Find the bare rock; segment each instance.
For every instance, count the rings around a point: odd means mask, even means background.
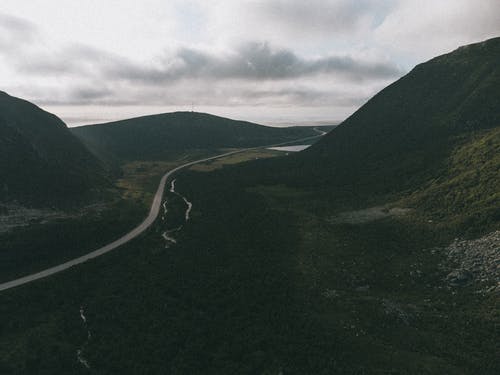
[[[447,261],[446,268],[450,271],[446,278],[447,282],[452,286],[457,287],[467,285],[471,283],[480,284],[484,292],[500,292],[500,231],[496,231],[475,240],[462,240],[456,239],[444,250],[447,255]]]
[[[447,275],[447,281],[453,286],[463,286],[468,284],[473,280],[473,276],[471,272],[467,270],[462,269],[458,269],[451,272]]]

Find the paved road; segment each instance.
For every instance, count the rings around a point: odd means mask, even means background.
[[[266,146],[261,146],[237,150],[206,158],[186,163],[175,168],[169,171],[162,177],[152,203],[149,214],[143,222],[135,228],[120,238],[96,250],[71,260],[58,265],[33,274],[28,275],[11,281],[0,284],[0,291],[6,290],[15,287],[55,274],[87,261],[105,254],[130,241],[145,231],[156,219],[159,213],[166,183],[171,176],[180,170],[196,164],[202,163],[235,154],[257,149],[279,146],[313,139],[324,135],[325,133],[315,128],[314,130],[321,134],[313,136]]]

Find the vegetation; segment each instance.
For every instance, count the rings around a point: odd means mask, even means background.
[[[175,112],[141,117],[103,124],[84,126],[70,129],[74,134],[105,160],[112,158],[120,160],[150,160],[165,159],[171,151],[185,151],[189,149],[209,149],[233,147],[240,148],[277,143],[316,135],[319,133],[308,127],[273,128],[242,121],[238,121],[203,113],[189,112]]]
[[[438,245],[447,243],[452,236],[412,217],[392,218],[354,225],[335,222],[309,208],[309,192],[277,186],[251,185],[237,173],[239,166],[227,167],[210,172],[186,172],[177,179],[177,189],[194,203],[192,219],[179,234],[177,245],[165,249],[161,233],[165,224],[159,222],[146,234],[118,251],[75,269],[25,287],[7,291],[0,296],[0,316],[4,316],[0,344],[1,367],[4,373],[113,373],[134,374],[167,372],[175,374],[276,373],[338,373],[349,374],[389,372],[415,374],[496,374],[499,369],[495,360],[496,326],[500,319],[494,312],[495,298],[478,294],[470,287],[458,290],[448,288],[438,264],[444,255],[432,250]],[[76,351],[87,338],[78,313],[80,306],[84,308],[92,336],[85,353],[92,369],[88,371],[76,361]]]
[[[322,185],[329,188],[354,190],[357,199],[414,189],[418,186],[438,177],[442,172],[452,152],[462,140],[472,137],[474,133],[498,127],[500,123],[500,73],[497,66],[500,55],[500,37],[485,42],[461,48],[449,54],[435,58],[414,68],[410,73],[381,91],[350,117],[309,149],[281,163],[269,163],[269,168],[276,167],[268,174],[277,175],[276,181],[294,181],[298,184]]]
[[[220,159],[216,159],[212,161],[205,163],[201,164],[197,164],[191,167],[190,166],[190,170],[201,171],[207,172],[222,168],[227,165],[232,165],[241,163],[247,161],[262,159],[265,159],[273,157],[284,156],[284,152],[265,149],[257,149],[231,155]]]
[[[75,201],[96,196],[108,183],[105,171],[98,160],[69,131],[64,123],[54,115],[46,112],[28,102],[0,92],[0,201],[17,200],[33,206],[62,205],[74,205]]]
[[[412,193],[400,203],[416,208],[423,212],[427,212],[427,216],[441,227],[453,226],[469,236],[474,236],[497,228],[500,218],[500,126],[492,129],[473,133],[456,140],[457,145],[446,160],[446,164],[442,169],[438,177],[429,181],[419,189]]]
[[[294,156],[260,159],[275,153],[248,153],[183,171],[177,176],[176,189],[194,204],[189,222],[183,222],[184,202],[170,193],[166,221],[158,220],[148,232],[114,252],[67,272],[0,294],[0,372],[7,374],[142,374],[146,373],[195,374],[499,374],[497,330],[500,320],[498,296],[480,289],[474,283],[454,287],[446,280],[449,265],[445,248],[456,236],[476,236],[498,228],[499,151],[498,38],[433,59],[378,94],[359,111],[309,150]],[[145,169],[157,170],[163,163],[140,160],[127,163],[123,171],[134,176],[121,185],[125,193],[143,205],[148,194],[140,191],[154,182]],[[176,235],[177,244],[166,247],[162,232],[183,225]],[[78,362],[76,353],[88,339],[83,354],[90,364],[90,370]],[[79,315],[84,308],[90,339]]]
[[[92,251],[120,237],[135,227],[146,217],[161,177],[169,170],[191,159],[208,156],[217,151],[199,150],[188,155],[184,153],[170,155],[171,160],[160,162],[131,162],[122,166],[122,175],[108,191],[107,199],[75,209],[55,212],[54,217],[47,219],[43,218],[5,233],[0,233],[0,282],[7,281],[60,263]]]
[[[146,208],[137,202],[117,200],[106,204],[95,205],[78,212],[67,212],[47,222],[43,221],[20,227],[5,233],[0,234],[0,282],[4,282],[36,272],[82,255],[98,248],[118,238],[132,229],[147,215]]]
[[[391,203],[415,208],[430,219],[456,224],[458,231],[468,230],[472,234],[482,233],[497,227],[499,206],[498,191],[500,180],[498,152],[499,146],[498,130],[500,125],[500,71],[497,66],[500,55],[500,37],[477,44],[467,46],[419,65],[408,74],[376,95],[354,114],[307,150],[290,157],[249,164],[240,173],[270,185],[284,184],[320,192],[329,203],[322,205],[329,210],[345,210]]]

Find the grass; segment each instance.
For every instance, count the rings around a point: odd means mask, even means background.
[[[498,374],[497,352],[498,302],[493,296],[477,294],[472,286],[452,290],[444,281],[445,272],[440,266],[445,256],[435,247],[447,244],[457,234],[452,229],[443,230],[416,213],[356,224],[347,224],[330,220],[339,212],[359,207],[334,206],[331,192],[283,185],[267,185],[248,176],[240,165],[231,165],[234,159],[225,168],[215,167],[210,172],[184,171],[177,176],[177,190],[194,203],[192,219],[178,235],[178,245],[165,249],[161,234],[166,224],[159,221],[142,236],[114,252],[67,272],[0,295],[0,367],[4,374],[38,373],[43,374],[86,373],[75,361],[76,350],[86,338],[77,310],[84,305],[92,336],[86,354],[94,372],[104,374],[170,373],[175,374],[273,374],[281,372],[289,374],[381,374]],[[137,181],[148,181],[140,164],[131,164],[129,172],[137,176]]]
[[[427,212],[428,216],[438,225],[442,228],[452,226],[466,232],[467,235],[472,236],[497,228],[500,217],[500,191],[498,187],[500,172],[500,128],[495,128],[460,137],[456,141],[457,145],[452,151],[439,177],[432,180],[427,184],[404,199],[401,203]]]
[[[165,172],[184,162],[216,153],[216,150],[194,150],[188,153],[170,153],[170,160],[150,162],[144,161],[128,162],[122,166],[123,175],[115,183],[114,187],[107,192],[108,201],[100,203],[98,209],[89,209],[76,212],[71,212],[65,217],[44,223],[35,223],[29,226],[21,227],[0,235],[0,281],[6,281],[53,266],[96,249],[118,238],[139,224],[146,216],[160,179]]]
[[[264,149],[257,149],[235,154],[222,158],[211,161],[204,163],[195,165],[190,167],[189,169],[194,171],[207,172],[222,168],[223,166],[232,165],[238,164],[247,161],[268,158],[283,156],[283,152]],[[227,150],[228,152],[232,150]]]
[[[493,328],[500,323],[500,314],[490,314],[496,303],[494,297],[477,295],[472,288],[450,289],[444,280],[446,275],[439,264],[444,262],[444,254],[433,249],[452,240],[452,235],[429,223],[411,215],[389,218],[353,225],[332,222],[306,204],[308,193],[276,186],[253,188],[286,217],[291,215],[295,216],[297,225],[289,230],[299,233],[299,243],[294,256],[293,265],[297,293],[302,293],[308,316],[326,329],[343,332],[357,349],[356,361],[366,373],[383,373],[388,370],[397,373],[431,374],[438,373],[494,373],[496,335]],[[471,350],[469,344],[455,341],[458,336],[474,341],[475,349]]]
[[[110,161],[118,159],[125,160],[162,160],[168,158],[169,153],[182,151],[190,148],[209,149],[235,147],[244,148],[295,140],[317,135],[317,132],[308,126],[279,128],[263,126],[247,122],[228,119],[203,113],[189,112],[175,112],[141,117],[104,124],[72,128],[71,131],[103,159]]]
[[[177,189],[194,204],[191,220],[178,232],[178,244],[166,249],[161,234],[171,224],[158,221],[144,234],[115,252],[39,282],[0,294],[0,372],[7,374],[58,374],[95,372],[101,374],[384,374],[498,374],[498,328],[500,320],[498,296],[479,292],[474,285],[453,288],[445,281],[447,257],[442,248],[458,235],[477,236],[498,226],[498,131],[493,129],[498,99],[497,39],[426,63],[375,97],[332,134],[298,157],[255,160],[256,154],[239,155],[178,174]],[[147,190],[158,177],[159,165],[130,163],[122,192],[144,205]],[[375,206],[413,208],[404,215],[383,217],[354,224],[340,221],[341,213]],[[87,337],[78,313],[83,305],[92,335],[85,354],[93,369],[88,372],[76,363],[76,350]],[[182,213],[182,201],[172,202],[171,214]]]
[[[53,266],[96,249],[114,240],[133,228],[145,215],[144,207],[132,201],[125,201],[117,200],[108,203],[98,210],[89,211],[84,215],[54,220],[47,223],[38,223],[15,229],[0,236],[0,281],[6,281]]]
[[[158,186],[159,181],[165,172],[173,168],[179,164],[174,161],[134,161],[125,163],[122,167],[123,176],[116,181],[116,186],[120,191],[122,199],[136,201],[148,209]]]

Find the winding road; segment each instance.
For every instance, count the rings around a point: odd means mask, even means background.
[[[229,156],[235,154],[263,148],[275,147],[314,139],[322,136],[327,133],[315,128],[314,129],[319,135],[284,142],[277,144],[241,149],[194,161],[183,164],[167,172],[161,179],[152,203],[150,211],[148,215],[144,221],[128,233],[116,240],[96,250],[58,265],[23,277],[0,284],[0,292],[9,289],[37,280],[50,276],[63,271],[109,252],[130,241],[138,236],[151,226],[156,219],[160,211],[164,190],[168,179],[177,172],[182,169],[198,164]]]

